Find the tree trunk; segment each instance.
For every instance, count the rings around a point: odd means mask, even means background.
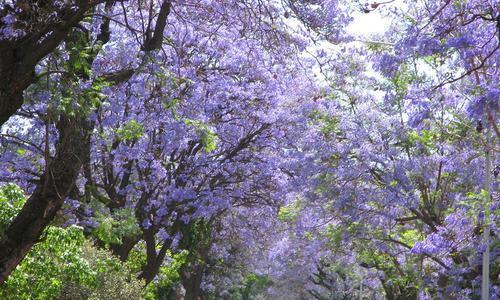
[[[166,256],[167,252],[171,245],[173,240],[169,239],[164,241],[159,251],[157,251],[157,246],[156,237],[157,229],[151,228],[144,230],[143,238],[146,243],[146,250],[147,260],[146,265],[144,265],[138,277],[139,279],[143,279],[147,285],[152,281],[159,272],[159,270]]]
[[[46,168],[40,182],[31,196],[5,232],[0,241],[0,283],[3,283],[32,247],[38,240],[46,227],[53,219],[73,187],[81,167],[82,152],[85,147],[86,122],[80,117],[70,117],[62,115],[57,125],[60,135],[60,139],[56,149],[56,156]]]
[[[0,40],[0,127],[23,105],[23,91],[31,84],[36,81],[35,71],[35,67],[43,58],[56,49],[59,45],[67,36],[73,27],[77,25],[83,18],[86,12],[90,7],[89,0],[82,0],[78,2],[78,9],[75,10],[65,7],[55,13],[61,16],[61,21],[53,26],[47,27],[43,27],[38,31],[32,32],[17,41]],[[91,5],[96,5],[104,1],[94,1]],[[33,16],[36,18],[42,19],[47,16]],[[33,1],[35,7],[38,4]],[[0,25],[3,25],[1,21],[0,19]]]
[[[203,299],[201,284],[202,283],[204,267],[201,265],[196,265],[192,267],[188,267],[188,270],[181,272],[181,278],[182,284],[186,291],[184,300],[198,300]]]
[[[116,256],[123,262],[127,261],[129,255],[134,246],[141,240],[137,238],[132,238],[126,236],[122,238],[122,243],[120,244],[115,245],[115,244],[110,245],[110,248],[113,254]]]
[[[24,74],[14,75],[14,68],[16,67],[14,63],[14,51],[0,47],[0,123],[0,127],[23,105],[23,90],[27,87],[34,81],[34,66],[32,71]]]

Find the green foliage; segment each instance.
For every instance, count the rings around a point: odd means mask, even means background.
[[[473,127],[469,120],[461,120],[457,121],[452,121],[447,124],[442,132],[443,140],[452,142],[456,142],[463,141],[467,136],[472,137],[478,138],[478,133]],[[460,116],[454,116],[459,120]],[[451,111],[450,114],[454,114]]]
[[[297,219],[300,213],[303,208],[304,203],[299,199],[296,199],[296,200],[292,202],[285,206],[280,207],[280,208],[278,212],[278,219],[283,222],[295,222]]]
[[[116,131],[117,134],[120,140],[127,141],[137,140],[138,139],[142,137],[144,133],[144,129],[142,124],[135,120],[130,120],[124,125]]]
[[[268,287],[272,284],[272,282],[268,275],[258,275],[254,273],[247,275],[239,286],[230,290],[230,295],[229,299],[234,300],[250,300],[257,299],[257,295],[264,293]]]
[[[190,251],[184,250],[179,253],[175,253],[169,252],[167,258],[171,262],[167,265],[160,268],[160,274],[159,279],[162,285],[167,286],[172,286],[180,281],[180,276],[179,271],[180,273],[181,268],[186,262],[188,258],[189,252]]]
[[[95,79],[94,79],[91,86],[87,89],[85,91],[85,95],[88,99],[90,102],[90,106],[91,108],[95,108],[99,107],[106,98],[107,96],[101,92],[103,89],[110,86],[110,83],[104,79],[100,77],[99,77]]]
[[[17,214],[24,204],[26,199],[22,190],[17,185],[13,184],[10,184],[0,187],[0,235],[2,235],[5,231],[13,219]]]
[[[200,136],[203,147],[206,152],[209,153],[213,151],[217,148],[217,144],[216,142],[217,136],[210,130],[204,130],[201,134]]]
[[[112,215],[101,213],[96,214],[96,218],[99,225],[94,229],[93,234],[106,244],[119,244],[122,242],[122,238],[126,236],[135,236],[141,233],[135,217],[134,212],[131,208],[123,208],[116,211]]]
[[[431,130],[421,130],[420,133],[415,131],[411,131],[408,136],[409,142],[412,144],[419,143],[429,149],[435,149],[437,148],[436,143],[438,141],[439,135],[435,132]]]
[[[145,243],[142,241],[135,245],[135,246],[130,252],[127,259],[126,263],[129,269],[134,273],[139,273],[144,265],[146,265],[147,260]]]
[[[397,234],[399,236],[399,240],[407,245],[411,246],[412,247],[414,246],[416,242],[422,241],[424,238],[423,234],[418,230],[414,229],[400,229]]]
[[[35,245],[23,261],[7,280],[0,290],[0,298],[8,300],[49,299],[141,299],[143,283],[137,280],[125,265],[107,251],[96,249],[84,237],[82,227],[72,226],[67,228],[49,227],[46,232],[42,242]]]
[[[119,244],[121,241],[120,237],[113,230],[117,223],[113,218],[109,216],[99,215],[98,218],[98,226],[93,230],[93,234],[106,244]]]
[[[419,131],[413,130],[409,131],[404,139],[396,145],[400,146],[410,152],[421,155],[429,155],[433,152],[438,151],[438,141],[443,138],[443,135],[439,132],[433,129],[426,129]]]
[[[374,53],[381,53],[386,52],[391,50],[391,45],[378,42],[372,42],[368,41],[364,43],[366,44],[368,50]]]
[[[217,135],[211,130],[207,124],[203,122],[198,120],[184,119],[184,121],[185,125],[194,127],[196,130],[199,136],[202,145],[206,153],[209,153],[217,149]]]
[[[44,241],[35,245],[27,256],[8,279],[0,291],[0,298],[5,299],[54,299],[59,293],[65,281],[73,282],[77,282],[83,285],[91,286],[96,284],[93,271],[90,267],[89,262],[82,258],[82,248],[85,240],[82,229],[77,227],[72,226],[67,229],[52,227],[48,228],[45,234]]]
[[[341,247],[342,238],[343,232],[344,231],[342,227],[329,224],[322,233],[328,240],[330,242],[330,246],[335,249]]]
[[[60,95],[60,99],[58,107],[59,110],[64,113],[71,116],[78,114],[88,115],[92,111],[100,106],[106,98],[106,95],[102,93],[102,90],[110,84],[103,79],[97,77],[87,89],[80,89],[80,83],[77,81],[71,81],[67,79],[62,82],[68,86],[64,89],[64,93]]]
[[[96,49],[88,42],[88,38],[86,34],[77,30],[72,32],[71,37],[67,42],[66,47],[69,52],[69,58],[66,62],[65,68],[70,74],[74,74],[75,76],[82,75],[88,77],[92,75],[91,67],[92,58],[94,55]]]
[[[212,229],[209,223],[203,219],[199,219],[189,224],[182,229],[182,238],[179,245],[181,249],[185,249],[189,251],[189,257],[191,261],[201,259],[198,254],[199,251],[203,251],[209,249],[211,245],[212,239]]]
[[[66,42],[66,50],[68,50],[69,56],[65,63],[64,72],[59,83],[56,88],[52,93],[53,98],[59,100],[57,106],[58,110],[70,116],[81,114],[87,115],[101,105],[106,96],[101,91],[110,84],[103,78],[95,78],[89,87],[82,88],[82,79],[90,79],[92,76],[92,63],[101,46],[98,44],[93,44],[89,42],[89,38],[85,33],[74,30]]]
[[[103,299],[112,300],[125,300],[143,299],[144,287],[144,283],[140,280],[136,279],[135,274],[131,272],[129,268],[123,263],[106,251],[97,249],[89,244],[91,243],[85,243],[83,250],[83,256],[88,262],[94,273],[95,284],[90,286],[75,282],[65,282],[58,297],[59,300],[76,300],[80,299],[97,300]]]
[[[418,289],[420,282],[416,271],[414,267],[416,265],[418,257],[416,255],[413,260],[409,259],[405,264],[400,264],[395,257],[385,252],[377,250],[373,247],[369,247],[365,244],[360,246],[357,255],[357,261],[371,268],[383,271],[386,277],[385,282],[390,282],[393,287],[393,290],[397,290],[399,295],[413,295]]]
[[[137,280],[127,267],[107,251],[97,249],[85,238],[82,227],[73,226],[62,228],[51,226],[46,229],[39,243],[35,244],[23,261],[0,288],[0,299],[10,300],[63,299],[141,299],[143,283]],[[0,188],[0,225],[3,231],[19,211],[26,200],[22,190],[18,186],[11,184]],[[126,221],[128,213],[120,212]]]
[[[139,226],[136,219],[134,210],[131,208],[121,208],[111,212],[109,208],[105,205],[110,201],[106,195],[102,194],[94,187],[88,187],[92,195],[89,204],[90,208],[95,212],[95,219],[98,225],[92,232],[92,235],[96,237],[106,245],[115,244],[120,244],[125,236],[133,237],[141,233]]]
[[[339,127],[340,120],[335,116],[330,115],[327,113],[316,110],[309,114],[309,118],[310,118],[312,123],[320,127],[320,131],[327,137],[334,134],[341,134]]]
[[[489,200],[490,198],[488,192],[483,189],[478,193],[468,192],[465,199],[459,201],[458,204],[462,207],[467,208],[467,214],[470,219],[474,219],[479,211],[481,211],[484,204],[490,202]],[[492,212],[495,215],[499,215],[498,209]],[[484,213],[490,213],[490,209],[486,209]],[[452,213],[454,209],[450,208],[448,213]]]
[[[167,101],[163,103],[163,108],[167,110],[170,110],[173,116],[174,120],[179,121],[180,119],[177,108],[179,104],[180,100],[181,99],[175,98],[171,100],[167,100]]]
[[[392,78],[392,82],[391,82],[396,92],[400,97],[404,97],[407,94],[410,83],[417,81],[417,77],[413,74],[411,73],[409,68],[407,64],[402,64],[395,76]]]
[[[146,288],[147,292],[145,299],[148,300],[167,299],[171,299],[174,292],[176,286],[180,281],[180,273],[182,268],[186,263],[188,259],[189,255],[189,251],[184,250],[179,253],[173,253],[169,251],[166,259],[169,263],[161,267],[158,275],[157,280],[154,285],[150,285]]]
[[[147,300],[170,299],[173,294],[175,287],[180,283],[180,273],[182,268],[188,260],[189,255],[189,251],[183,249],[180,253],[175,253],[171,251],[167,251],[165,262],[160,268],[155,282],[146,286],[143,291],[143,298]],[[133,248],[128,257],[126,264],[129,269],[135,274],[140,272],[142,268],[146,263],[147,259],[145,245],[142,241]]]
[[[319,182],[319,184],[315,187],[315,191],[320,194],[330,189],[336,182],[337,178],[336,174],[330,173],[321,173],[317,175]],[[335,166],[340,160],[339,156],[335,155],[332,155],[330,161],[326,163],[329,163],[333,165],[331,166]],[[333,193],[337,193],[334,190]]]

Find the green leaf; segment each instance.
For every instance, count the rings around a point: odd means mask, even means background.
[[[141,124],[135,120],[130,120],[124,125],[116,131],[117,134],[120,140],[128,141],[132,140],[136,140],[142,137],[144,133],[144,129],[142,125],[143,124]]]

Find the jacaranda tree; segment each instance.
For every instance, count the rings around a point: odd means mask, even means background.
[[[498,102],[498,53],[500,34],[499,4],[486,0],[394,1],[373,2],[325,0],[308,1],[210,0],[0,0],[0,218],[0,294],[10,298],[16,290],[28,297],[49,298],[79,297],[85,299],[122,297],[115,285],[124,284],[123,296],[150,299],[415,299],[492,299],[499,293],[498,242]],[[365,13],[392,20],[383,33],[371,35],[350,32],[348,25]],[[40,283],[30,292],[25,292],[29,277]],[[61,270],[50,266],[43,275],[40,265],[61,264]],[[72,250],[57,257],[64,243]],[[107,262],[106,272],[99,268],[101,261]],[[89,254],[98,258],[89,264]]]

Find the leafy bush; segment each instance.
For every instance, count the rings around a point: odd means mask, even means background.
[[[103,299],[125,299],[129,300],[142,298],[144,284],[135,278],[135,275],[130,272],[129,268],[106,250],[97,249],[85,236],[81,227],[73,226],[66,228],[51,226],[44,233],[39,243],[35,244],[24,260],[11,275],[0,289],[0,299],[10,300],[63,299],[73,300],[86,299],[92,300]],[[21,207],[25,200],[22,190],[14,185],[8,185],[0,188],[0,229],[4,230]]]

